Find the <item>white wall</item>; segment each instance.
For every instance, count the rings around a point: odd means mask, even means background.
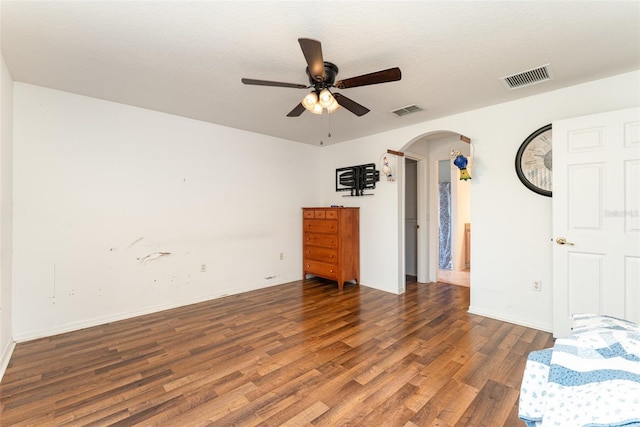
[[[323,151],[325,170],[357,163],[377,162],[381,153],[388,148],[401,150],[429,132],[444,130],[460,133],[471,138],[475,148],[471,185],[471,221],[473,228],[471,291],[471,312],[546,330],[552,329],[551,290],[551,199],[535,194],[522,185],[515,174],[514,159],[519,146],[532,131],[555,120],[640,105],[640,70],[502,104],[463,113],[327,147]],[[405,264],[396,262],[402,250],[401,233],[398,229],[398,220],[401,203],[401,181],[397,184],[382,182],[374,197],[349,199],[350,204],[361,206],[361,273],[363,283],[392,292],[399,290]],[[325,174],[324,199],[329,203],[343,200],[331,188],[331,177]],[[542,280],[542,292],[532,292],[531,285],[532,280]]]
[[[323,205],[340,205],[352,207],[360,207],[360,277],[361,283],[367,286],[395,293],[400,292],[404,287],[404,258],[400,255],[404,254],[404,242],[399,242],[398,236],[404,234],[404,214],[399,212],[397,204],[404,203],[404,187],[401,187],[402,180],[397,179],[402,173],[402,162],[393,155],[388,155],[397,180],[389,182],[381,172],[381,178],[374,189],[365,192],[374,196],[344,197],[347,193],[335,191],[335,169],[374,162],[380,170],[380,159],[393,145],[398,146],[400,142],[387,139],[383,134],[328,146],[322,148],[322,172]]]
[[[13,117],[13,82],[3,56],[0,52],[0,161],[0,380],[8,364],[14,344],[12,336],[12,211],[12,151]]]
[[[306,145],[165,114],[16,82],[14,95],[14,337],[19,341],[161,309],[301,279],[301,207],[320,203],[318,147]]]
[[[459,271],[469,267],[465,261],[466,244],[465,239],[465,224],[471,223],[470,197],[471,197],[470,189],[471,181],[458,179],[455,183],[456,209],[456,228],[457,236],[456,240],[457,244],[457,252],[454,257],[453,269]]]
[[[471,181],[467,180],[459,180],[460,170],[454,166],[451,170],[452,176],[451,184],[452,202],[452,270],[459,271],[465,268],[464,256],[465,248],[464,243],[465,223],[470,223],[470,189]],[[469,159],[471,159],[469,152],[469,145],[461,152]],[[468,171],[471,172],[471,161],[469,161],[468,167]]]

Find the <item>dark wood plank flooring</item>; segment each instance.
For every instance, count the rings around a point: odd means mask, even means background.
[[[394,295],[362,286],[348,285],[340,292],[334,282],[307,280],[245,293],[65,334],[18,344],[0,386],[0,425],[55,425],[112,426],[151,425],[174,426],[475,426],[524,426],[517,418],[519,389],[527,352],[552,346],[551,334],[467,313],[470,289],[446,284],[408,284],[405,295]]]

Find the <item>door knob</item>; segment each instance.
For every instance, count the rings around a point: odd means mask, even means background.
[[[560,245],[568,245],[572,246],[575,244],[570,242],[568,242],[564,237],[560,237],[556,239],[556,243]]]

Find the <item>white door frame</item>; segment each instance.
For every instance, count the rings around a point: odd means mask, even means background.
[[[400,255],[399,264],[399,280],[398,287],[399,293],[405,292],[406,272],[405,266],[406,258],[406,239],[404,222],[406,213],[405,211],[406,169],[404,165],[406,159],[417,161],[417,217],[419,226],[417,236],[417,281],[424,283],[428,281],[428,234],[429,226],[427,205],[428,201],[427,170],[427,158],[422,155],[410,152],[404,152],[405,156],[397,161],[402,163],[401,172],[397,175],[400,177],[399,194],[399,230],[400,238],[399,251]]]

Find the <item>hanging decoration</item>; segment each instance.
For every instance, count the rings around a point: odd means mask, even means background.
[[[393,172],[392,168],[390,167],[389,162],[387,156],[383,157],[382,165],[381,169],[387,178],[388,181],[394,181]]]
[[[451,158],[453,159],[453,163],[460,171],[460,180],[467,180],[472,179],[467,169],[468,159],[462,154],[460,150],[456,149],[451,151]]]
[[[387,153],[386,153],[381,156],[380,161],[380,169],[382,173],[387,177],[387,181],[391,182],[395,181],[395,177],[394,173],[396,160],[395,157]]]

